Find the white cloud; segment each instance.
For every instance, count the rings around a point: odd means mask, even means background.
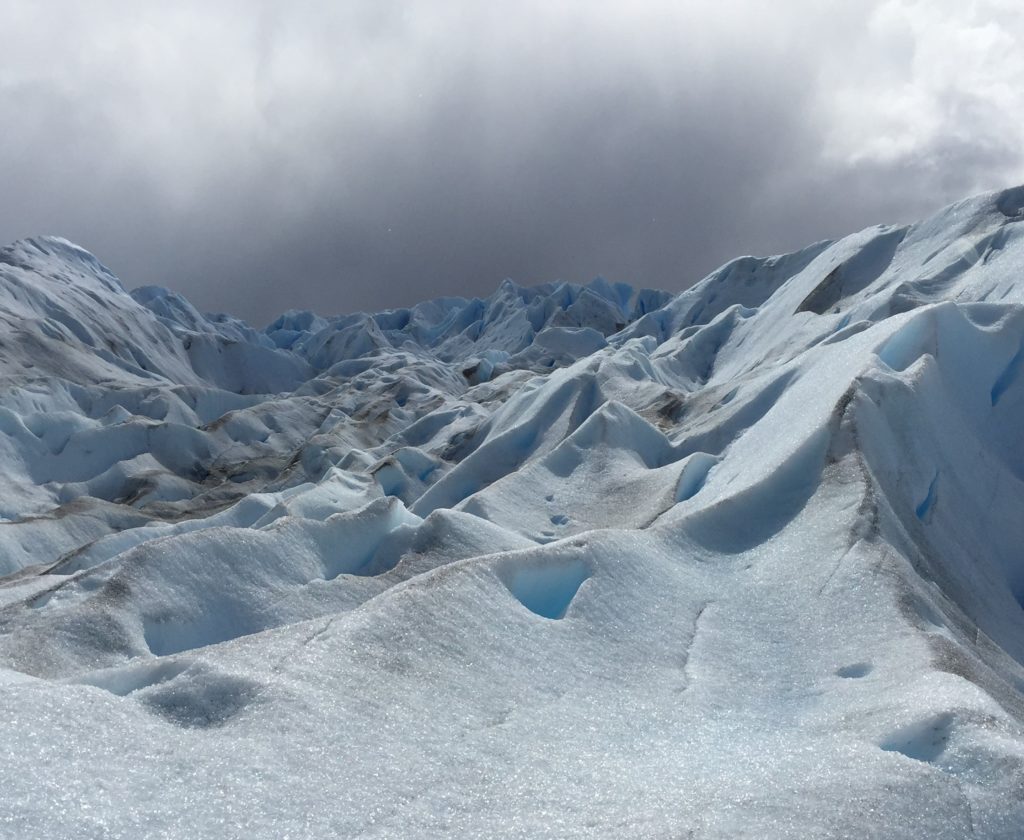
[[[985,183],[966,185],[967,189],[994,185],[1020,177],[1020,153],[1024,146],[1024,6],[990,0],[968,3],[945,0],[887,0],[874,8],[864,29],[824,64],[820,96],[827,132],[824,156],[851,166],[862,164],[928,166],[975,165],[971,178]]]

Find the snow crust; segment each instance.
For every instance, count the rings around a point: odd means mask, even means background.
[[[227,315],[204,315],[178,294],[149,286],[130,292],[94,256],[61,238],[26,239],[0,251],[0,778],[2,837],[371,837],[1018,838],[1024,835],[1024,380],[1024,187],[967,199],[911,227],[878,227],[781,257],[736,259],[678,296],[606,282],[522,287],[507,281],[488,299],[444,298],[389,312],[328,317],[291,310],[261,331]]]

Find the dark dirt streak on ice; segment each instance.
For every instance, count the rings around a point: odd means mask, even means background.
[[[645,530],[650,528],[660,519],[666,514],[673,510],[679,503],[674,500],[674,494],[668,494],[668,502],[665,507],[648,519],[637,526],[637,530]]]
[[[825,590],[837,574],[847,556],[851,553],[858,543],[853,543],[855,544],[846,549],[837,561],[835,565],[819,588],[817,594],[818,596],[822,596]]]
[[[878,490],[862,452],[858,424],[853,410],[859,379],[850,386],[835,406],[830,422],[832,440],[830,445],[827,464],[821,482],[826,483],[829,479],[829,468],[833,466],[840,467],[851,457],[857,473],[857,478],[863,485],[863,493],[857,512],[856,519],[849,532],[849,544],[819,588],[816,595],[821,596],[838,573],[845,560],[856,547],[863,542],[873,542],[879,533],[879,511],[877,497]],[[836,451],[838,446],[842,446],[843,433],[849,434],[849,448],[844,458],[842,450]]]

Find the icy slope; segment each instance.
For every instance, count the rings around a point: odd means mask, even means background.
[[[93,257],[61,239],[20,242],[0,254],[0,459],[6,480],[0,499],[0,654],[3,837],[842,837],[1019,838],[1024,832],[1024,388],[1024,188],[968,199],[913,227],[878,227],[784,257],[737,259],[677,297],[607,283],[501,286],[488,300],[438,299],[404,310],[330,318],[289,311],[261,333],[229,316],[206,316],[166,289],[125,290]]]

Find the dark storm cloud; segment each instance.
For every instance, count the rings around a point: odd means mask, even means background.
[[[964,194],[1021,180],[1024,73],[1020,11],[997,0],[961,11],[955,3],[789,3],[779,12],[751,2],[537,3],[390,2],[158,4],[7,3],[7,47],[0,62],[0,97],[5,129],[0,136],[0,238],[58,232],[94,251],[131,286],[154,283],[180,290],[205,309],[232,311],[262,323],[287,306],[331,312],[399,305],[441,294],[488,294],[505,275],[524,282],[604,276],[678,290],[733,255],[783,251],[876,222],[911,219]]]

